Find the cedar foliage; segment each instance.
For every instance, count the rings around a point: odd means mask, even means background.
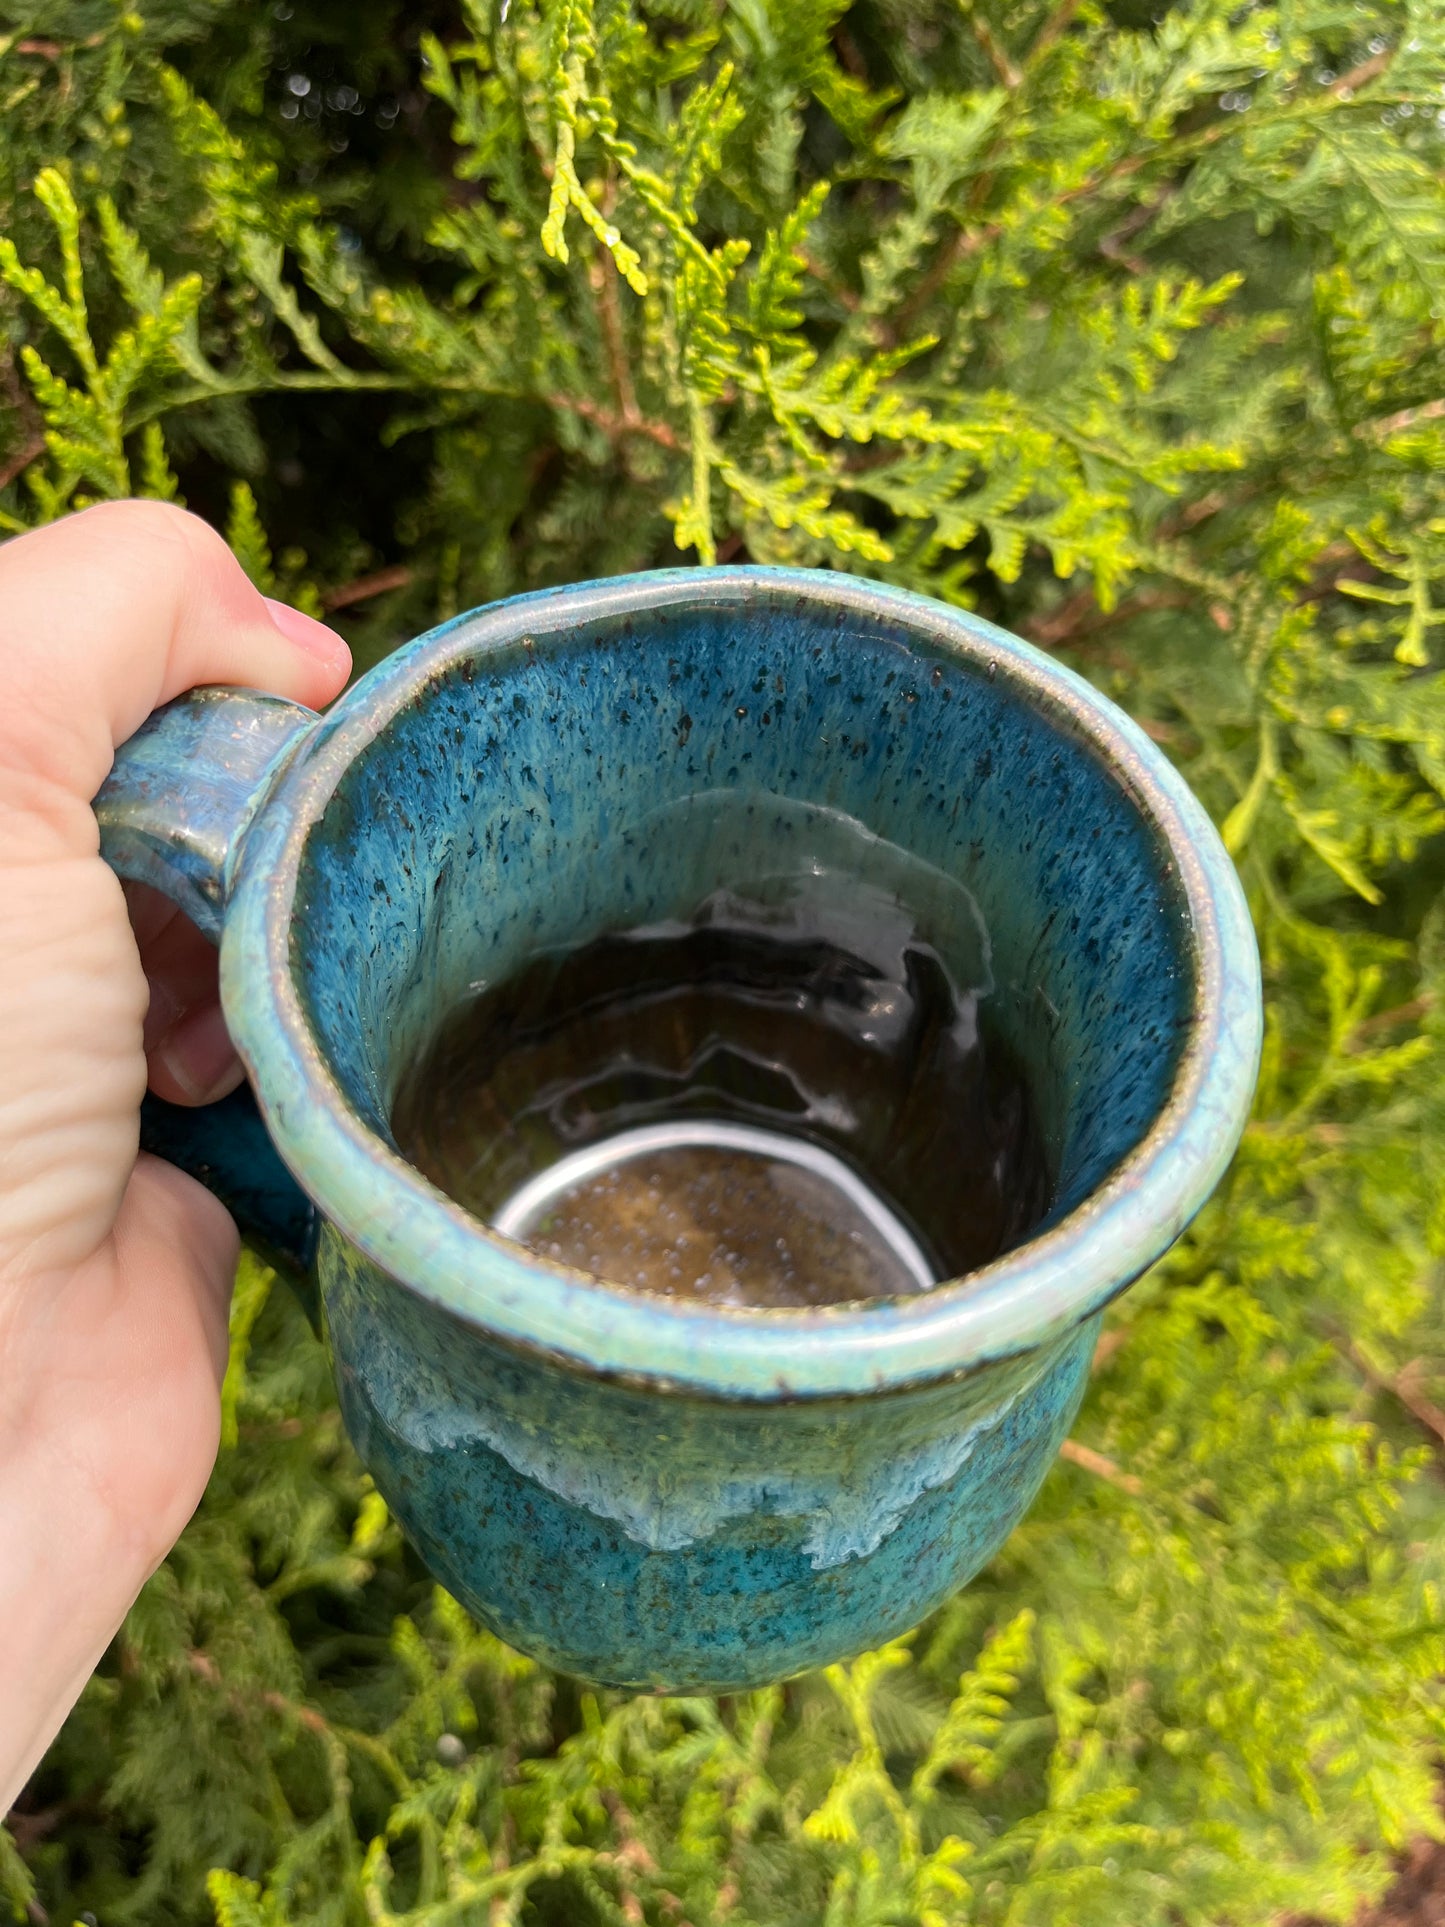
[[[320,1348],[259,1265],[241,1267],[221,1456],[208,1494],[0,1837],[0,1891],[20,1919],[266,1927],[585,1923],[987,1927],[1264,1923],[1293,1908],[1341,1920],[1385,1879],[1387,1849],[1431,1827],[1445,1649],[1440,1491],[1445,1124],[1445,489],[1445,23],[1427,0],[1187,0],[1150,14],[1122,0],[272,0],[5,0],[0,48],[0,517],[11,530],[126,491],[180,498],[221,522],[258,581],[344,622],[363,662],[453,610],[543,583],[714,557],[843,567],[980,609],[1081,666],[1146,723],[1215,812],[1248,887],[1266,964],[1269,1036],[1255,1119],[1229,1177],[1188,1237],[1117,1308],[1071,1453],[989,1572],[917,1634],[849,1666],[730,1701],[630,1699],[587,1691],[507,1651],[429,1585],[343,1440]]]

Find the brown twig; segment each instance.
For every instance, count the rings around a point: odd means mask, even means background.
[[[980,13],[974,13],[971,21],[975,36],[990,62],[998,79],[1011,92],[1017,90],[1024,78],[1022,71],[1013,61],[993,32],[991,25]]]
[[[870,78],[865,60],[857,46],[844,27],[838,26],[833,32],[833,46],[843,68],[854,78],[867,83]]]
[[[1213,490],[1191,503],[1183,505],[1173,514],[1162,519],[1156,531],[1157,540],[1168,541],[1195,528],[1200,523],[1226,510],[1237,507],[1260,493],[1263,487],[1263,483],[1256,483],[1228,494],[1221,490]]]
[[[1117,1326],[1104,1331],[1097,1342],[1091,1368],[1096,1371],[1104,1366],[1129,1342],[1132,1332],[1130,1326]]]
[[[941,250],[933,265],[917,284],[913,292],[896,310],[893,322],[886,331],[889,343],[897,343],[908,329],[914,317],[922,311],[947,280],[954,267],[967,255],[977,250],[1002,231],[998,224],[982,228],[958,227]]]
[[[8,1814],[0,1816],[22,1858],[26,1857],[31,1849],[56,1829],[80,1804],[75,1802],[60,1802],[39,1811],[31,1812],[19,1807],[12,1808]]]
[[[1053,610],[1021,625],[1024,635],[1041,646],[1051,646],[1067,641],[1090,626],[1090,618],[1098,614],[1098,607],[1092,589],[1082,589],[1067,597]]]
[[[807,272],[839,302],[849,312],[855,312],[859,304],[859,296],[807,250],[799,250],[798,255]]]
[[[0,468],[0,489],[7,487],[45,450],[46,444],[43,434],[36,434],[22,444],[13,457]]]
[[[293,1439],[302,1435],[306,1423],[298,1416],[290,1416],[272,1422],[260,1423],[246,1422],[238,1427],[238,1437],[249,1442],[258,1441],[268,1442]]]
[[[1140,277],[1148,272],[1148,264],[1143,257],[1125,250],[1116,231],[1102,237],[1098,244],[1098,251],[1104,258],[1133,276]]]
[[[611,252],[603,252],[590,266],[588,280],[594,293],[611,383],[618,405],[616,440],[621,440],[623,436],[641,434],[661,442],[657,429],[664,425],[647,423],[639,406],[627,345],[618,291],[620,277]],[[615,202],[616,188],[615,178],[608,178],[602,203],[602,213],[610,216]]]
[[[102,45],[107,35],[103,31],[97,31],[75,43],[73,48],[68,49],[60,43],[47,37],[31,36],[16,43],[14,49],[16,53],[58,61],[65,52],[77,50],[90,50]]]
[[[1331,1335],[1335,1345],[1373,1389],[1389,1394],[1426,1430],[1441,1444],[1445,1444],[1445,1412],[1419,1389],[1418,1382],[1423,1373],[1423,1360],[1413,1360],[1392,1378],[1376,1369],[1352,1341],[1342,1333],[1334,1331]]]
[[[1301,590],[1293,599],[1295,606],[1300,607],[1328,600],[1333,595],[1344,592],[1342,585],[1348,582],[1367,582],[1377,579],[1379,573],[1360,557],[1352,566],[1342,569],[1307,589]]]
[[[324,592],[321,598],[323,608],[330,611],[349,607],[393,590],[410,586],[414,579],[414,571],[408,565],[394,565],[351,580]]]
[[[1352,1053],[1360,1049],[1362,1039],[1399,1024],[1411,1022],[1426,1015],[1434,1006],[1437,1000],[1433,992],[1424,992],[1415,998],[1374,1015],[1356,1024],[1345,1047]]]
[[[960,260],[1003,234],[1004,223],[992,223],[978,229],[961,225],[940,252],[938,259],[898,310],[887,335],[890,342],[898,342],[914,316],[926,306]],[[1012,61],[980,14],[973,17],[974,30],[1000,81],[1011,92],[1018,90],[1027,74]],[[1025,68],[1030,72],[1068,27],[1076,11],[1079,0],[1063,0],[1030,50]],[[1117,174],[1127,174],[1145,163],[1143,155],[1094,177],[1059,196],[1060,203],[1070,200]],[[972,198],[972,206],[979,205],[993,176],[986,172],[979,177]]]
[[[627,351],[617,286],[619,278],[616,265],[610,253],[604,253],[592,263],[588,279],[595,294],[610,376],[618,404],[620,419],[630,429],[636,429],[642,421]],[[610,214],[614,195],[613,186],[610,182],[603,204],[603,214]]]
[[[621,1844],[613,1855],[599,1855],[599,1861],[612,1865],[617,1874],[622,1912],[632,1927],[643,1927],[645,1913],[631,1884],[631,1876],[634,1872],[646,1878],[655,1878],[659,1871],[657,1863],[637,1832],[635,1817],[615,1789],[602,1789],[601,1797],[613,1819]],[[677,1927],[691,1927],[682,1916],[681,1903],[676,1895],[659,1888],[657,1898]]]
[[[1059,1448],[1059,1456],[1135,1497],[1143,1496],[1145,1489],[1143,1481],[1135,1475],[1123,1471],[1113,1459],[1071,1439],[1066,1439]]]
[[[920,281],[911,296],[899,308],[887,338],[897,341],[912,319],[940,287],[958,260],[1004,234],[1005,224],[996,222],[977,227],[960,226],[941,251],[932,269]],[[1129,153],[1058,194],[1051,205],[1059,208],[1123,181],[1161,158],[1160,149]],[[1223,121],[1189,137],[1186,146],[1195,152],[1205,152],[1236,131],[1232,121]],[[1372,61],[1345,78],[1347,82],[1370,77],[1377,68]]]
[[[932,268],[920,280],[913,293],[897,310],[894,323],[888,332],[890,341],[897,341],[910,323],[945,282],[959,261],[1001,236],[1006,228],[1001,221],[975,227],[960,226],[942,249]],[[1062,206],[1093,192],[1115,180],[1127,178],[1155,158],[1150,152],[1128,156],[1059,194],[1052,205]]]
[[[1161,608],[1182,608],[1190,606],[1192,599],[1187,593],[1177,590],[1149,590],[1126,599],[1108,613],[1100,609],[1091,590],[1084,589],[1067,598],[1057,608],[1027,624],[1025,631],[1029,638],[1044,647],[1072,644],[1080,639],[1133,618],[1137,615]]]
[[[584,397],[577,397],[554,392],[544,397],[547,404],[591,422],[617,442],[629,435],[640,435],[671,451],[677,451],[681,446],[678,436],[668,424],[640,417],[633,421],[626,420]]]
[[[622,1843],[615,1857],[648,1877],[658,1872],[656,1861],[638,1835],[635,1817],[615,1789],[602,1789],[601,1797],[611,1816]]]
[[[1395,57],[1395,48],[1388,48],[1369,58],[1338,78],[1328,90],[1337,98],[1348,99],[1363,86],[1386,70]]]
[[[46,446],[41,416],[32,393],[19,374],[13,354],[7,350],[0,357],[0,390],[18,418],[21,429],[29,431],[14,454],[0,469],[0,489],[8,486],[44,451]]]
[[[1098,251],[1107,259],[1123,267],[1136,277],[1147,272],[1148,264],[1140,257],[1125,250],[1124,243],[1145,228],[1164,205],[1178,190],[1176,183],[1165,183],[1158,192],[1144,199],[1098,243]]]
[[[1418,1358],[1409,1362],[1396,1376],[1390,1387],[1394,1396],[1399,1399],[1417,1420],[1445,1440],[1445,1412],[1418,1388],[1426,1370],[1424,1360]]]
[[[330,1730],[324,1716],[315,1709],[299,1705],[271,1689],[262,1689],[255,1697],[260,1704],[284,1716],[291,1717],[314,1733],[325,1734]],[[246,1705],[241,1696],[228,1687],[213,1659],[203,1651],[192,1649],[186,1655],[187,1664],[193,1675],[225,1694],[228,1701],[239,1711],[245,1712]]]
[[[66,1819],[75,1813],[93,1810],[89,1801],[67,1800],[37,1812],[30,1812],[17,1807],[0,1816],[0,1822],[7,1828],[22,1859],[26,1859],[30,1851]],[[48,1927],[50,1916],[38,1899],[32,1897],[26,1901],[26,1918],[37,1927]]]
[[[1366,434],[1386,436],[1417,425],[1445,417],[1445,398],[1438,398],[1429,402],[1405,409],[1378,420],[1358,424],[1353,432],[1361,437]]]
[[[745,1823],[731,1827],[731,1839],[723,1869],[723,1879],[718,1889],[714,1906],[714,1918],[718,1923],[730,1917],[741,1897],[741,1858],[752,1832],[752,1824]],[[775,1723],[772,1717],[760,1717],[751,1732],[748,1750],[753,1777],[765,1779],[764,1766],[773,1738]],[[737,1790],[745,1784],[744,1778],[733,1783]]]
[[[845,458],[842,465],[845,473],[850,476],[871,472],[899,461],[899,453],[897,445],[890,442],[856,449]]]
[[[1027,65],[1034,66],[1041,57],[1063,34],[1071,23],[1079,5],[1079,0],[1063,0],[1047,22],[1030,48]]]

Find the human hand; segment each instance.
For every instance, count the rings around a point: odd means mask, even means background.
[[[181,914],[154,892],[123,888],[101,859],[92,804],[115,751],[158,705],[201,683],[257,687],[315,706],[335,697],[350,671],[347,645],[325,626],[259,595],[217,533],[167,505],[133,502],[96,507],[0,547],[0,1816],[18,1794],[144,1582],[168,1551],[198,1502],[215,1455],[236,1233],[225,1210],[194,1180],[138,1150],[138,1107],[146,1085],[173,1102],[208,1102],[241,1080],[217,1005],[215,953]]]

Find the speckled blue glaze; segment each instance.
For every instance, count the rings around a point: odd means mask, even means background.
[[[381,664],[321,722],[211,691],[161,712],[126,749],[97,805],[107,856],[222,921],[222,1000],[280,1158],[321,1220],[318,1277],[344,1420],[379,1487],[443,1583],[507,1639],[565,1669],[618,1684],[725,1690],[777,1677],[877,1642],[920,1618],[990,1557],[1032,1497],[1076,1411],[1102,1306],[1166,1248],[1216,1183],[1243,1126],[1258,1060],[1258,956],[1232,865],[1187,787],[1138,730],[1085,683],[985,622],[907,594],[828,573],[745,569],[661,572],[516,599],[447,624]],[[747,849],[771,862],[798,801],[842,811],[968,885],[991,933],[995,1017],[1029,1070],[1058,1178],[1055,1208],[1034,1239],[979,1272],[916,1299],[799,1311],[692,1309],[597,1283],[489,1233],[398,1156],[388,1122],[397,1080],[441,1014],[470,983],[510,971],[536,949],[691,907],[711,883],[707,812],[687,800],[715,790],[748,791]],[[208,1153],[205,1172],[222,1193],[244,1176]],[[268,1194],[248,1153],[250,1203]]]
[[[316,722],[314,713],[284,698],[204,688],[156,713],[127,744],[116,771],[97,800],[102,855],[123,876],[156,886],[176,901],[207,936],[219,943],[231,856],[239,847],[245,825],[305,732]]]

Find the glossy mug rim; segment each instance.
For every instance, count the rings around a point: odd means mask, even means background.
[[[530,593],[459,616],[406,646],[367,673],[303,740],[296,755],[260,801],[238,847],[221,948],[221,996],[228,1024],[281,1157],[330,1223],[406,1290],[505,1340],[594,1373],[675,1386],[724,1398],[845,1397],[932,1382],[1043,1344],[1101,1308],[1171,1246],[1218,1182],[1244,1129],[1257,1073],[1262,1027],[1258,952],[1243,891],[1216,829],[1181,777],[1140,729],[1081,677],[987,621],[909,592],[827,571],[743,567],[660,571]],[[1191,1030],[1167,1101],[1134,1151],[1065,1219],[981,1269],[917,1297],[818,1309],[690,1308],[621,1288],[544,1259],[485,1227],[413,1169],[353,1111],[312,1034],[291,970],[292,913],[302,848],[344,773],[427,681],[463,657],[571,631],[580,623],[679,606],[739,607],[803,598],[828,610],[897,624],[911,640],[980,664],[1089,745],[1168,848],[1191,920],[1197,988]]]

